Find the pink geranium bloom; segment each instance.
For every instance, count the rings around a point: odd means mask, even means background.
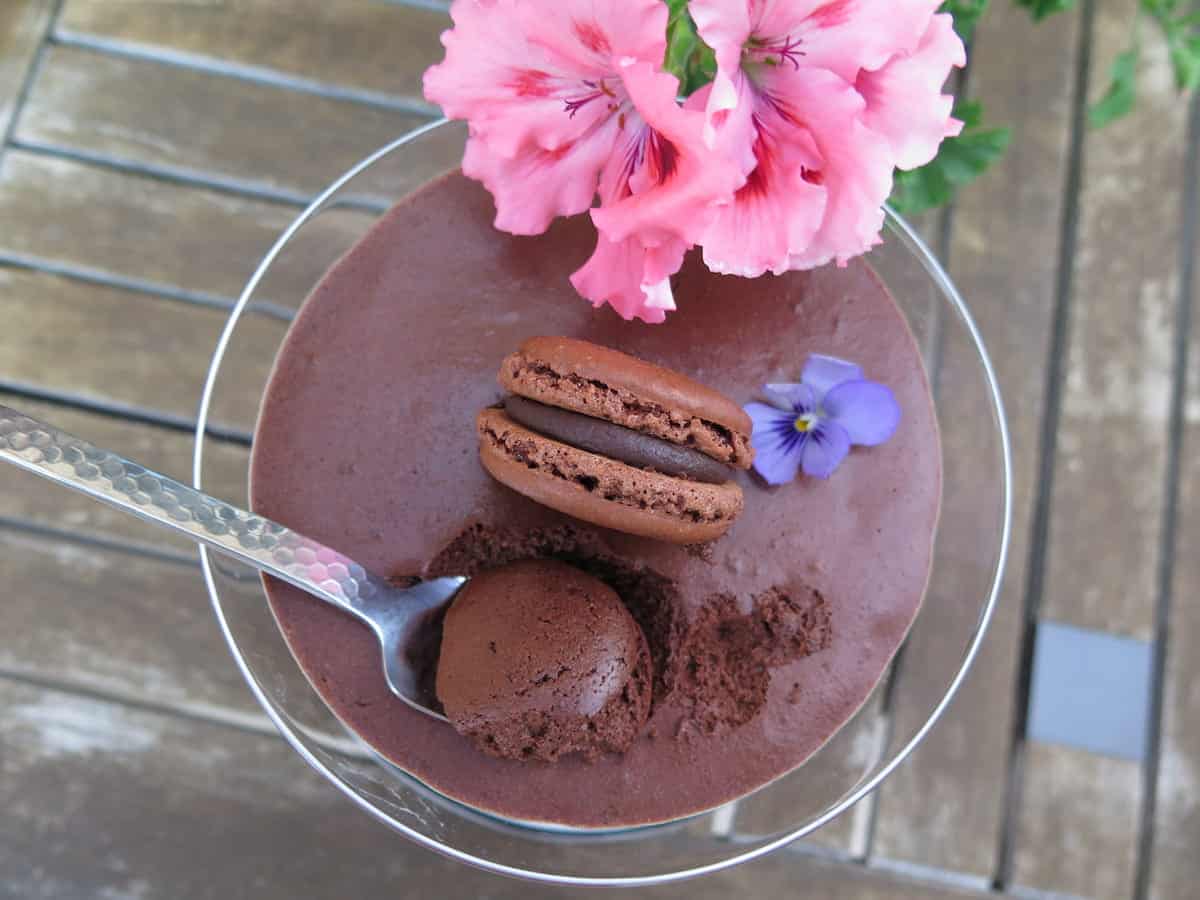
[[[946,77],[952,67],[962,67],[966,63],[965,48],[954,30],[952,17],[943,14],[932,17],[915,50],[910,53],[897,53],[882,66],[875,70],[863,69],[854,83],[867,105],[863,121],[871,131],[887,140],[897,167],[907,170],[923,166],[934,158],[943,139],[960,134],[962,123],[952,118],[953,97],[940,93]]]
[[[702,236],[716,216],[719,204],[729,202],[745,178],[730,159],[708,147],[703,138],[704,113],[681,108],[675,100],[679,82],[647,62],[623,64],[621,72],[625,89],[634,106],[625,119],[599,182],[600,206],[590,213],[600,232],[596,252],[571,279],[577,290],[596,305],[608,303],[624,318],[640,318],[648,322],[663,322],[665,312],[675,308],[668,278],[680,268],[686,251]]]
[[[590,208],[598,191],[602,206],[592,214],[601,233],[595,254],[572,279],[578,291],[597,305],[609,302],[623,317],[659,321],[674,307],[668,279],[680,266],[685,251],[704,233],[719,203],[727,202],[744,179],[738,167],[714,151],[703,141],[704,115],[679,107],[677,79],[658,70],[665,52],[666,6],[659,0],[456,0],[452,8],[455,28],[443,36],[447,59],[425,74],[426,95],[450,116],[468,120],[470,132],[462,171],[482,182],[496,200],[496,227],[517,234],[540,234],[556,216],[576,214]]]
[[[586,263],[570,279],[578,292],[598,307],[608,303],[624,319],[638,319],[653,324],[664,322],[667,311],[676,309],[669,279],[680,267],[688,247],[684,242],[672,240],[648,249],[635,236],[614,242],[601,233],[598,237],[596,250]]]
[[[939,0],[694,0],[689,6],[701,35],[715,50],[719,70],[712,86],[692,100],[707,109],[709,142],[738,159],[749,179],[703,237],[706,262],[713,270],[751,276],[817,266],[834,259],[841,263],[877,244],[883,220],[882,206],[890,192],[892,168],[929,160],[943,136],[957,132],[941,88],[952,64],[963,64],[962,44],[949,28],[949,17],[934,15]]]
[[[540,234],[556,216],[578,214],[592,206],[599,175],[609,156],[629,103],[617,71],[621,58],[663,59],[667,10],[661,0],[556,0],[550,3],[527,0],[455,0],[450,11],[455,26],[441,36],[447,52],[443,62],[428,69],[424,79],[425,97],[441,106],[447,117],[468,121],[470,133],[463,169],[466,174],[483,182],[496,199],[498,228],[517,234]]]

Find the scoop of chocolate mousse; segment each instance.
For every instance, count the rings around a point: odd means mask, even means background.
[[[488,570],[474,577],[456,598],[446,614],[436,677],[436,692],[452,725],[487,754],[510,759],[553,761],[564,754],[581,753],[589,757],[627,751],[649,717],[653,675],[646,637],[616,593],[602,582],[566,564],[550,560],[527,560]]]

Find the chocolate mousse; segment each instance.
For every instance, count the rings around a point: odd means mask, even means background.
[[[451,723],[485,753],[504,758],[552,762],[565,754],[580,753],[592,759],[604,752],[624,753],[638,736],[650,712],[652,673],[650,655],[643,632],[611,587],[573,567],[553,560],[527,560],[486,571],[473,578],[455,599],[445,618],[437,674],[437,694]]]
[[[624,754],[561,754],[555,763],[490,756],[447,724],[412,710],[392,696],[383,679],[373,636],[361,624],[284,583],[269,582],[268,596],[284,634],[313,685],[342,721],[387,759],[448,797],[508,818],[581,827],[615,827],[665,821],[714,807],[762,786],[802,764],[856,712],[873,690],[916,616],[927,582],[940,500],[941,458],[934,408],[918,348],[899,309],[866,261],[751,280],[711,274],[692,256],[672,283],[679,307],[662,326],[630,322],[580,301],[567,279],[593,252],[596,232],[586,217],[558,221],[542,237],[514,237],[495,231],[492,200],[480,186],[455,173],[419,189],[388,214],[324,277],[289,330],[262,406],[252,459],[253,508],[342,550],[378,573],[399,578],[477,572],[523,558],[556,558],[610,585],[641,627],[649,644],[654,679],[651,718]],[[693,379],[742,404],[759,399],[764,383],[795,382],[811,353],[850,359],[894,392],[904,418],[887,444],[850,454],[830,479],[803,478],[774,489],[744,471],[733,477],[744,493],[744,511],[723,536],[699,548],[644,538],[580,522],[498,483],[481,467],[476,415],[510,393],[496,384],[496,369],[514,348],[536,334],[564,335],[615,348]],[[779,652],[755,649],[767,637]]]

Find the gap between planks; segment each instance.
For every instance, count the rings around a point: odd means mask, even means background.
[[[114,273],[78,264],[62,262],[0,250],[0,267],[47,274],[94,285],[230,312],[237,303],[234,299],[202,291],[195,291],[167,284]],[[248,315],[259,315],[289,324],[294,318],[297,311],[272,301],[254,301],[247,304],[244,311]]]
[[[42,65],[51,36],[57,27],[66,0],[53,0],[53,6],[46,25],[30,63],[26,71],[12,107],[11,114],[0,143],[0,161],[11,144],[22,111],[29,97]]]
[[[136,710],[230,729],[236,731],[284,741],[282,734],[265,714],[253,714],[205,703],[185,702],[163,702],[136,692],[113,688],[97,688],[84,682],[71,679],[51,678],[17,669],[0,667],[0,680],[65,694],[89,700],[117,705]],[[309,733],[305,735],[326,749],[362,760],[373,760],[377,757],[360,742],[354,738]]]
[[[215,173],[199,171],[173,166],[136,162],[110,154],[65,147],[50,143],[13,137],[8,144],[9,148],[37,155],[186,187],[199,188],[233,196],[247,198],[292,208],[299,211],[310,205],[317,195],[277,188],[243,179],[226,177]],[[389,205],[385,200],[373,201],[363,197],[348,197],[337,201],[337,207],[377,214],[386,212]],[[423,127],[434,120],[430,119],[418,127]]]
[[[17,667],[0,665],[0,679],[12,681],[102,701],[277,738],[282,736],[265,713],[251,713],[211,703],[177,699],[165,700],[145,692],[111,685],[99,687],[93,682],[71,677],[49,676]],[[192,574],[199,581],[200,569],[195,555],[89,533],[0,516],[0,530],[36,537],[58,545],[67,544],[100,551],[107,554],[154,561]],[[308,735],[326,748],[364,759],[374,758],[356,739],[310,734]],[[232,659],[222,659],[220,664],[232,664]]]
[[[135,423],[150,425],[182,433],[193,434],[197,425],[195,419],[105,399],[86,396],[67,390],[61,390],[0,378],[0,392],[78,410],[102,415]],[[244,430],[218,424],[208,424],[204,434],[211,439],[249,448],[252,444],[252,434]]]
[[[1200,221],[1200,100],[1200,94],[1191,101],[1187,133],[1188,148],[1184,167],[1182,217],[1178,252],[1180,277],[1173,352],[1166,463],[1164,475],[1165,486],[1161,530],[1162,550],[1156,575],[1155,619],[1149,731],[1144,767],[1134,894],[1135,900],[1145,900],[1149,895],[1152,872],[1157,806],[1157,792],[1161,758],[1167,656],[1170,651],[1170,616],[1179,516],[1179,487],[1187,394],[1187,377],[1196,270],[1194,253]]]
[[[381,109],[436,118],[441,114],[439,108],[421,99],[403,97],[365,89],[336,85],[259,66],[216,59],[198,54],[159,46],[152,47],[130,42],[72,31],[56,26],[48,39],[48,43],[86,49],[120,57],[161,63],[215,75],[281,88],[320,97],[351,102]]]
[[[1024,623],[1017,674],[1016,696],[1011,727],[1009,768],[993,884],[995,890],[1004,891],[1012,881],[1023,776],[1025,725],[1030,692],[1035,632],[1044,587],[1047,543],[1059,419],[1062,405],[1062,383],[1067,363],[1065,356],[1074,273],[1073,259],[1077,243],[1085,139],[1087,91],[1090,76],[1092,33],[1096,17],[1094,0],[1083,0],[1081,14],[1081,38],[1073,89],[1070,130],[1071,134],[1060,234],[1054,307],[1044,396],[1045,403],[1038,449],[1039,469],[1032,521],[1023,608]]]

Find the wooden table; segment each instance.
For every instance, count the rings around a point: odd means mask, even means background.
[[[1013,559],[994,629],[964,690],[933,736],[875,797],[804,845],[706,882],[646,891],[650,897],[755,897],[1196,896],[1200,863],[1200,659],[1186,644],[1200,629],[1200,355],[1190,311],[1196,280],[1199,115],[1175,102],[1165,56],[1150,44],[1137,112],[1101,134],[1082,127],[1083,102],[1101,92],[1109,63],[1125,44],[1134,0],[1083,0],[1077,10],[1039,28],[999,1],[978,32],[966,89],[1015,132],[1007,159],[947,212],[922,223],[974,309],[999,370],[1015,444],[1017,500]],[[436,37],[449,21],[435,0],[2,0],[0,29],[0,397],[184,479],[190,471],[191,428],[203,373],[226,309],[272,239],[316,190],[364,154],[432,116],[419,91],[421,71],[441,54]],[[565,895],[477,874],[409,846],[357,812],[292,754],[253,703],[219,640],[191,548],[13,471],[0,470],[0,885],[2,897],[544,897]],[[1138,761],[1035,738],[1024,727],[1037,622],[1049,620],[1145,642],[1152,660],[1148,751]],[[898,727],[910,726],[938,687],[900,673],[891,708]],[[233,422],[219,452],[245,457],[249,422]]]

